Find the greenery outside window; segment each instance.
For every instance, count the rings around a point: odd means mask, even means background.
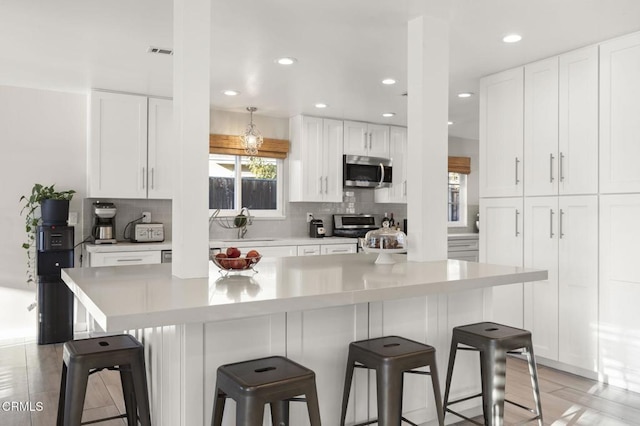
[[[209,206],[210,210],[220,209],[220,215],[238,215],[243,207],[248,208],[251,215],[255,217],[264,217],[279,218],[283,217],[283,160],[274,158],[241,156],[237,155],[210,154],[209,161]]]
[[[467,204],[466,200],[467,184],[467,175],[462,173],[448,172],[448,225],[452,227],[461,226],[466,226],[467,222]]]

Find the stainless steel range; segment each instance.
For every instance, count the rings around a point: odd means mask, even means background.
[[[368,214],[338,214],[333,215],[332,226],[332,235],[342,237],[352,237],[357,238],[364,237],[368,231],[380,228],[380,220],[377,216]]]

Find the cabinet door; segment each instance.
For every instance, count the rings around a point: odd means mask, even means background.
[[[344,121],[344,155],[361,155],[365,156],[368,155],[369,147],[368,126],[365,122]]]
[[[149,264],[157,264],[161,263],[161,251],[134,251],[132,252],[120,252],[98,253],[91,253],[90,258],[90,267],[111,266],[138,265]]]
[[[597,196],[575,196],[559,197],[559,225],[558,229],[559,247],[559,361],[568,364],[588,370],[597,371],[597,335],[598,313],[598,209]]]
[[[598,52],[597,45],[564,54],[559,57],[559,140],[558,169],[559,195],[584,194],[594,194],[598,192]]]
[[[638,354],[638,324],[640,324],[640,312],[638,308],[640,297],[640,269],[638,265],[638,241],[640,241],[640,228],[636,225],[640,214],[640,194],[631,195],[600,195],[600,269],[599,310],[599,371],[609,379],[607,383],[640,393],[640,358]]]
[[[147,198],[147,98],[143,96],[120,94],[96,91],[91,94],[89,161],[90,168],[88,172],[89,188],[88,197],[129,198]]]
[[[482,226],[479,237],[480,247],[480,262],[516,266],[523,266],[523,223],[522,218],[523,202],[522,198],[504,198],[502,199],[480,199],[480,216],[482,220]],[[485,291],[486,311],[487,318],[499,323],[522,328],[523,324],[523,283],[497,286]]]
[[[558,196],[549,197],[531,197],[525,198],[524,252],[524,267],[548,270],[548,279],[544,281],[530,282],[524,283],[524,328],[532,332],[532,338],[536,355],[553,360],[558,360],[558,218]]]
[[[357,253],[357,244],[325,244],[321,245],[321,254],[323,255],[334,254],[338,254]]]
[[[255,249],[264,257],[280,257],[297,256],[297,246],[266,246],[264,247],[256,247]]]
[[[298,246],[297,249],[297,256],[303,256],[320,255],[320,245],[305,245],[303,246]]]
[[[640,122],[637,115],[640,110],[640,80],[637,75],[640,68],[640,32],[635,34],[600,44],[600,193],[640,192],[640,168],[637,163],[640,156]]]
[[[389,126],[385,125],[369,124],[367,128],[368,130],[368,155],[374,157],[389,158],[390,154],[390,133]]]
[[[389,126],[390,139],[389,146],[389,157],[392,161],[392,172],[393,174],[391,187],[375,189],[375,202],[380,203],[406,203],[407,185],[407,173],[406,169],[407,157],[407,129],[403,127]]]
[[[524,158],[526,163],[524,168],[525,176],[525,195],[556,195],[558,190],[558,57],[553,58],[530,64],[525,67],[524,120]]]
[[[343,186],[342,167],[343,161],[342,157],[343,147],[343,122],[338,120],[323,119],[323,145],[322,143],[323,152],[321,159],[323,166],[323,192],[322,200],[328,202],[342,202],[343,198],[342,196]],[[318,161],[318,159],[309,159],[309,161]]]
[[[479,167],[480,177],[480,197],[518,196],[523,194],[522,172],[523,168],[523,68],[518,68],[480,79],[480,163]]]
[[[148,107],[148,198],[161,199],[172,199],[172,189],[173,151],[175,139],[173,121],[173,110],[172,101],[163,99],[149,98]]]
[[[302,116],[291,117],[290,124],[291,150],[289,154],[289,181],[290,201],[302,201],[315,202],[323,200],[323,164],[321,160],[323,153],[323,120],[319,118]]]

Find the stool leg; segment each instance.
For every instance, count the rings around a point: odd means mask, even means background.
[[[427,366],[429,366],[433,389],[438,421],[439,426],[444,426],[444,414],[442,402],[442,398],[439,383],[439,379],[436,365],[436,361],[435,352],[429,358]]]
[[[221,426],[222,424],[223,417],[226,400],[226,395],[220,388],[216,388],[216,397],[214,401],[214,405],[211,426]]]
[[[134,390],[132,373],[129,365],[125,366],[119,366],[121,383],[122,387],[128,425],[137,425],[137,403]]]
[[[305,393],[305,396],[307,404],[307,408],[309,416],[310,424],[312,426],[321,426],[320,413],[316,387],[315,378],[312,384],[309,385]]]
[[[62,368],[61,379],[58,408],[56,426],[63,426],[64,415],[65,399],[66,386],[67,372],[67,365],[63,362]]]
[[[485,424],[489,426],[502,426],[504,418],[505,380],[506,378],[506,351],[499,349],[490,349],[488,355],[485,350],[480,351],[483,401]]]
[[[346,414],[352,381],[355,361],[351,351],[349,351],[345,376],[345,379],[343,393],[342,406],[340,426],[345,426]]]
[[[88,378],[88,371],[82,366],[77,363],[71,362],[67,369],[67,382],[65,391],[64,414],[63,426],[73,426],[80,425],[82,417]]]
[[[525,351],[527,356],[529,370],[534,397],[535,402],[538,416],[538,422],[539,426],[543,425],[542,411],[540,393],[537,371],[532,343],[525,347]]]
[[[243,398],[237,401],[236,412],[236,426],[262,426],[264,414],[264,402],[258,400],[252,397],[246,397],[248,398]]]
[[[135,392],[140,424],[143,426],[151,426],[150,411],[148,393],[148,388],[144,360],[144,355],[143,351],[139,351],[139,355],[131,362],[131,368],[133,379],[134,392]]]
[[[446,416],[446,409],[447,411],[451,383],[453,370],[456,356],[457,352],[458,342],[454,334],[452,338],[449,357],[446,380],[445,387],[445,392],[443,406],[444,412]]]
[[[384,366],[376,370],[377,387],[378,423],[381,426],[401,426],[403,383],[403,372]]]
[[[270,403],[272,422],[273,426],[289,426],[289,401],[285,400],[274,402]]]

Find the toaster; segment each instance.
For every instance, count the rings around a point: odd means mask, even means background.
[[[139,223],[134,225],[132,241],[135,242],[160,242],[164,241],[164,227],[162,223]]]

